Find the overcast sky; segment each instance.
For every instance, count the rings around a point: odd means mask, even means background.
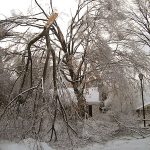
[[[4,19],[5,17],[9,17],[16,13],[24,13],[22,14],[26,15],[28,11],[29,12],[34,11],[34,13],[36,8],[37,10],[37,5],[36,5],[34,0],[2,0],[4,1],[0,2],[0,19]],[[59,13],[59,19],[65,22],[66,19],[69,18],[70,18],[71,12],[74,13],[76,9],[77,5],[77,2],[74,0],[53,0],[53,8],[57,10]],[[37,0],[42,6],[46,11],[47,13],[49,9],[49,1],[51,0]]]
[[[19,12],[19,11],[24,13],[24,14],[29,10],[34,9],[35,5],[35,4],[34,0],[4,0],[0,2],[0,16],[2,19],[2,15],[9,16],[11,16],[11,11],[12,13],[14,9],[15,10]],[[67,13],[71,11],[70,10],[74,11],[76,4],[75,0],[53,0],[53,7],[57,9],[61,15],[67,12]],[[48,8],[49,0],[36,0],[39,1],[44,6]]]
[[[39,12],[39,10],[37,11],[35,10],[38,9],[37,5],[35,4],[35,0],[2,0],[4,1],[0,2],[0,19],[6,19],[4,18],[9,17],[13,14],[23,13],[24,16],[25,14],[26,16],[27,12]],[[66,31],[68,24],[68,22],[71,18],[71,12],[73,15],[77,7],[77,3],[76,0],[53,0],[53,8],[57,10],[59,14],[59,16],[57,20],[60,25],[61,23],[61,29]],[[37,0],[42,6],[46,11],[47,13],[49,9],[49,1],[51,0]]]

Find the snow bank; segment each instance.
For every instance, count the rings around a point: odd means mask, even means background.
[[[148,137],[144,139],[122,139],[110,141],[108,142],[104,145],[97,144],[97,143],[86,147],[84,148],[80,148],[77,150],[101,150],[99,149],[106,150],[150,150],[150,137]]]
[[[26,139],[18,143],[16,143],[5,141],[1,141],[0,144],[0,150],[55,150],[53,149],[52,148],[48,146],[49,145],[43,142],[39,142],[33,139],[29,139],[31,138],[27,139]]]
[[[146,137],[148,138],[142,139],[128,138],[118,139],[111,141],[108,142],[104,145],[103,145],[96,143],[92,145],[87,146],[83,148],[79,148],[75,150],[79,150],[113,150],[150,150],[150,137]],[[45,143],[43,142],[38,142],[33,139],[26,139],[18,143],[16,143],[5,141],[1,141],[0,144],[0,150],[54,150]]]

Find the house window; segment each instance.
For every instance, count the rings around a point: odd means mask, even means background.
[[[89,110],[89,116],[92,117],[92,105],[87,106],[90,108],[88,108]]]

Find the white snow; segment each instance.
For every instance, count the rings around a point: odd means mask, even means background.
[[[105,145],[96,144],[98,143],[85,147],[86,148],[80,148],[77,150],[102,150],[100,149],[105,150],[150,150],[150,137],[146,137],[148,138],[140,139],[134,139],[136,138],[132,139],[134,138],[130,139],[132,138],[128,139],[118,139],[111,141],[107,142]]]
[[[83,148],[79,148],[75,150],[101,150],[99,149],[106,150],[150,150],[150,137],[149,137],[142,139],[137,139],[129,137],[124,137],[126,138],[118,139],[117,139],[110,141],[103,145],[101,144],[96,143],[92,145],[87,146]],[[6,141],[1,141],[0,144],[0,150],[38,150],[36,149],[43,150],[54,150],[53,148],[49,147],[46,143],[42,142],[38,142],[33,139],[26,139],[18,143],[14,143]]]
[[[96,87],[91,87],[90,89],[89,87],[84,95],[87,103],[91,104],[95,104],[100,103],[99,99],[99,95],[98,88]]]
[[[87,103],[90,104],[96,104],[100,103],[99,98],[99,96],[98,87],[90,87],[92,88],[87,88],[84,92],[84,96],[86,100]],[[65,89],[61,88],[63,89],[59,89],[58,92],[60,96],[60,97],[64,97],[62,98],[63,100],[65,96],[66,103],[68,99],[70,102],[70,100],[75,102],[75,103],[77,102],[76,97],[74,93],[74,89],[73,88],[69,88]],[[51,95],[53,92],[53,90],[50,90]]]
[[[0,150],[55,150],[53,149],[47,144],[43,142],[39,142],[33,139],[29,138],[27,139],[26,139],[18,143],[11,142],[7,141],[1,141],[0,144]]]

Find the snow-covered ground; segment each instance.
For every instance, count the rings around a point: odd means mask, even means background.
[[[128,139],[122,139],[110,141],[105,144],[106,145],[101,145],[97,143],[86,147],[81,149],[81,148],[77,150],[101,150],[99,149],[106,150],[150,150],[150,137],[146,137],[148,138],[140,139],[134,139],[136,138],[132,139],[134,138],[130,139],[132,138]]]
[[[110,141],[103,145],[101,144],[96,143],[92,145],[87,146],[87,147],[75,149],[78,150],[97,150],[101,149],[106,150],[150,150],[150,137],[149,137],[142,139],[138,139],[126,137],[127,138],[117,139]],[[0,142],[0,150],[36,150],[41,148],[41,150],[54,150],[56,149],[52,148],[45,143],[43,142],[40,143],[39,141],[38,144],[35,140],[31,139],[27,139],[17,143],[13,143],[6,141],[5,142],[3,141]]]
[[[5,141],[1,141],[0,144],[0,150],[55,150],[53,149],[47,144],[43,142],[37,142],[36,140],[32,139],[28,138],[30,139],[26,139],[22,141],[21,141],[18,143],[11,142]]]

